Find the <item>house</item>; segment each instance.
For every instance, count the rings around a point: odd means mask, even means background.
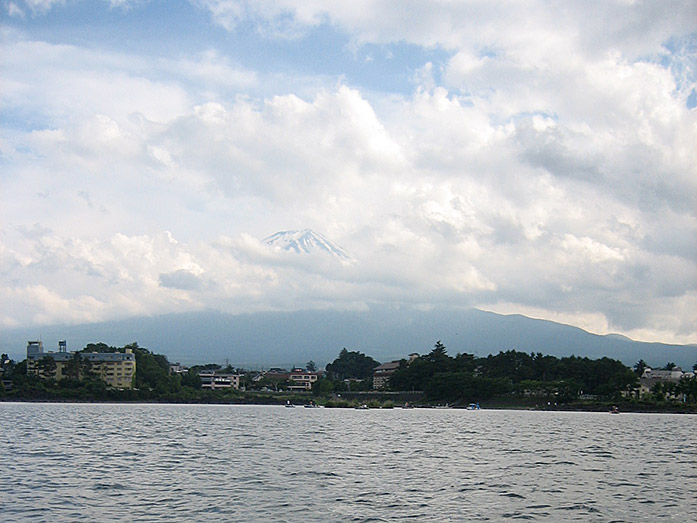
[[[74,376],[76,362],[80,364],[77,368],[77,376],[82,377],[87,371],[100,377],[107,385],[115,388],[126,389],[132,388],[136,370],[136,364],[135,355],[131,349],[125,349],[125,352],[115,352],[111,353],[103,352],[68,352],[66,340],[60,340],[58,352],[49,351],[45,353],[42,341],[29,341],[27,345],[27,374],[45,378],[53,378],[57,380]]]
[[[291,391],[300,392],[311,391],[313,383],[317,382],[322,374],[319,372],[313,372],[300,368],[294,368],[290,371],[276,368],[273,368],[267,371],[263,371],[253,378],[253,381],[258,382],[266,379],[279,384]],[[282,385],[286,381],[290,383],[287,385]]]
[[[651,393],[654,388],[657,384],[678,384],[681,379],[693,377],[695,374],[692,372],[683,372],[680,367],[674,367],[670,370],[662,369],[652,369],[648,367],[645,368],[639,381],[640,381],[639,395],[641,396]]]
[[[401,361],[397,360],[381,364],[373,369],[373,389],[378,390],[387,388],[390,377],[399,369]]]
[[[169,370],[170,374],[182,374],[187,372],[189,367],[183,366],[180,362],[176,362],[169,365]]]
[[[373,369],[373,389],[378,390],[387,388],[390,377],[399,369],[402,360],[395,360],[385,363],[384,363]],[[417,353],[410,353],[405,364],[410,365],[415,360],[421,356]]]
[[[293,383],[288,388],[292,391],[302,392],[303,391],[309,391],[312,389],[312,385],[319,379],[321,373],[315,372],[311,372],[304,369],[296,368],[289,373],[288,379]]]
[[[230,388],[236,390],[240,390],[240,375],[236,374],[218,374],[214,371],[202,371],[198,374],[201,381],[201,387],[204,389],[210,389],[212,390]]]

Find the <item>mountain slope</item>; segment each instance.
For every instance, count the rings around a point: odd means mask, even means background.
[[[351,259],[343,249],[320,234],[308,229],[302,230],[291,230],[278,232],[262,240],[269,245],[284,250],[299,253],[311,254],[315,252],[320,251],[328,253],[343,260]]]
[[[662,366],[670,360],[686,369],[697,363],[697,345],[676,345],[636,342],[623,337],[595,335],[574,327],[517,315],[506,316],[475,310],[466,311],[447,309],[427,311],[373,307],[368,311],[321,311],[269,312],[235,315],[212,312],[178,314],[89,325],[16,329],[0,331],[0,352],[6,352],[17,361],[25,358],[26,341],[42,337],[46,348],[54,350],[58,339],[68,339],[69,350],[82,349],[87,343],[100,341],[117,346],[135,341],[155,352],[164,354],[171,360],[186,364],[228,361],[235,366],[301,365],[311,359],[322,365],[335,359],[342,348],[360,351],[382,362],[402,358],[412,352],[428,353],[437,340],[442,340],[451,355],[466,352],[481,356],[509,349],[553,355],[559,357],[574,355],[595,358],[606,356],[620,360],[630,366],[642,359],[654,366]]]

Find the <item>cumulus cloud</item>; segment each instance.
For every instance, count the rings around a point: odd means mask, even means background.
[[[582,2],[559,9],[546,1],[515,5],[484,2],[397,5],[387,2],[363,2],[360,9],[344,2],[242,2],[197,0],[195,4],[231,33],[256,22],[263,39],[307,39],[317,27],[330,27],[355,45],[407,43],[425,49],[446,49],[444,62],[424,61],[409,95],[378,92],[343,77],[329,81],[318,71],[316,87],[272,81],[306,74],[271,74],[244,67],[225,49],[210,46],[178,56],[151,56],[46,42],[13,32],[2,61],[1,97],[10,117],[0,147],[3,156],[0,266],[8,276],[0,286],[2,324],[95,321],[114,317],[211,308],[232,312],[313,307],[359,308],[373,302],[482,307],[500,312],[518,312],[578,325],[596,332],[618,331],[647,340],[696,341],[697,239],[697,113],[685,103],[696,84],[684,34],[697,30],[691,2],[674,2],[674,10],[622,2],[599,2],[591,16]],[[347,249],[352,264],[319,256],[295,256],[270,250],[260,239],[282,229],[315,228]]]

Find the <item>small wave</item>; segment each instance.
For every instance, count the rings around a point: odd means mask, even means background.
[[[97,483],[91,488],[94,490],[127,490],[128,488],[127,486],[117,483]]]
[[[509,519],[520,519],[529,520],[534,519],[534,516],[520,513],[518,512],[514,512],[516,513],[506,513],[502,514],[502,517]]]
[[[556,507],[555,510],[576,511],[583,511],[591,513],[596,513],[601,512],[594,507],[583,504],[574,504],[572,505]]]

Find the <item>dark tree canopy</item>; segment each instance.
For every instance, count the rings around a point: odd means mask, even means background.
[[[394,390],[423,390],[428,398],[436,400],[461,400],[478,401],[498,394],[521,393],[525,391],[535,390],[553,394],[561,400],[577,398],[580,393],[600,395],[611,395],[621,391],[631,390],[638,382],[637,375],[620,362],[606,357],[596,360],[572,356],[559,359],[553,356],[510,350],[478,359],[470,354],[459,354],[453,357],[448,356],[444,345],[439,340],[429,354],[417,358],[409,363],[403,359],[399,370],[392,375],[389,386]]]
[[[332,377],[340,380],[353,378],[354,379],[363,379],[371,377],[374,368],[381,364],[371,357],[357,351],[348,351],[345,347],[340,353],[339,357],[326,366],[327,373]]]

